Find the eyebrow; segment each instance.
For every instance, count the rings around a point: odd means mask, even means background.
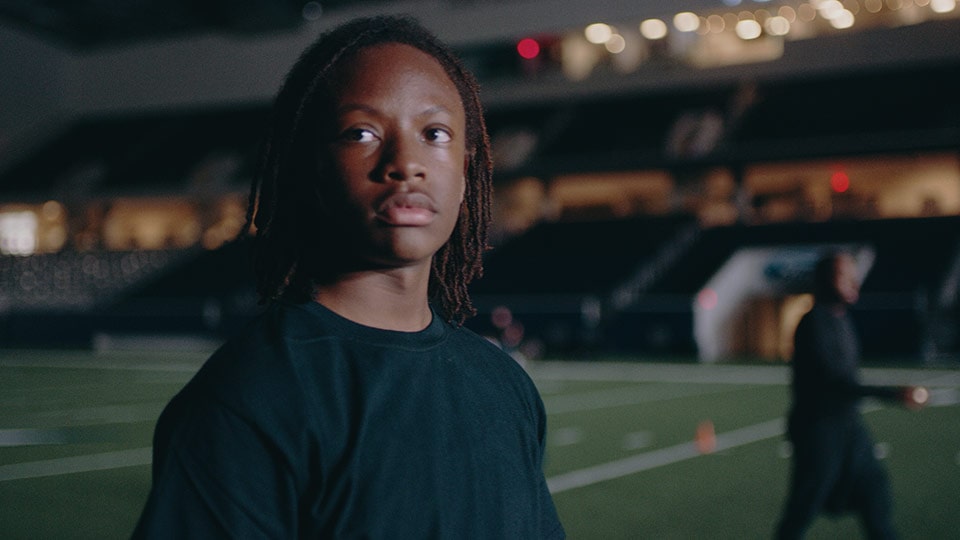
[[[366,112],[375,115],[380,115],[380,110],[364,104],[356,103],[346,103],[339,106],[336,110],[337,114],[344,114],[355,111]],[[439,104],[427,108],[415,115],[418,117],[428,116],[439,113],[454,114],[449,108]]]

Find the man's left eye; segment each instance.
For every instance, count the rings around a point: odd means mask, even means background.
[[[425,131],[425,137],[426,141],[442,143],[450,142],[452,139],[452,135],[447,130],[440,128],[430,128]]]

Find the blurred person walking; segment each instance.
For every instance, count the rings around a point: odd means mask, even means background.
[[[788,495],[776,533],[778,539],[801,539],[818,514],[838,515],[851,512],[858,515],[868,539],[892,539],[897,537],[892,524],[891,500],[887,473],[874,454],[874,444],[859,410],[860,398],[869,396],[900,403],[915,410],[923,406],[926,393],[922,388],[891,386],[868,386],[860,383],[858,373],[860,346],[848,309],[859,299],[860,279],[853,255],[837,251],[821,258],[814,269],[815,305],[801,320],[796,331],[792,373],[793,402],[788,421],[788,437],[793,446],[791,480]]]

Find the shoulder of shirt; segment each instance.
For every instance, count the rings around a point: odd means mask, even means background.
[[[243,402],[247,395],[262,395],[268,392],[283,392],[290,396],[298,383],[296,374],[281,352],[283,345],[279,339],[279,328],[276,320],[277,314],[270,308],[251,321],[235,335],[227,339],[205,362],[191,380],[178,395],[179,399],[194,401],[216,401],[226,404]]]
[[[489,367],[498,371],[509,380],[517,381],[526,386],[528,390],[535,389],[535,385],[526,369],[492,340],[482,336],[463,326],[454,326],[448,334],[448,342],[453,342],[455,347],[476,351],[480,357],[479,361],[488,363]]]
[[[493,341],[476,333],[468,328],[461,326],[447,325],[451,327],[448,333],[451,339],[461,341],[471,346],[481,348],[484,352],[494,358],[501,360],[508,360],[516,365],[515,360]]]

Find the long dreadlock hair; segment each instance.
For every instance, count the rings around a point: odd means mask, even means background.
[[[262,149],[259,168],[251,187],[244,231],[257,228],[253,246],[253,262],[261,304],[284,296],[307,298],[316,283],[335,270],[337,262],[323,257],[344,241],[335,224],[321,209],[318,199],[324,191],[316,186],[337,181],[330,176],[329,158],[321,152],[318,157],[318,134],[327,128],[337,68],[363,48],[384,43],[401,43],[415,47],[436,59],[456,86],[465,110],[467,166],[464,198],[457,223],[449,239],[433,256],[428,298],[446,320],[458,325],[475,312],[468,294],[468,283],[482,275],[482,254],[486,251],[492,188],[492,168],[489,144],[477,82],[460,61],[438,38],[414,20],[406,17],[381,16],[354,20],[324,34],[304,51],[287,76],[275,100],[270,125]]]

